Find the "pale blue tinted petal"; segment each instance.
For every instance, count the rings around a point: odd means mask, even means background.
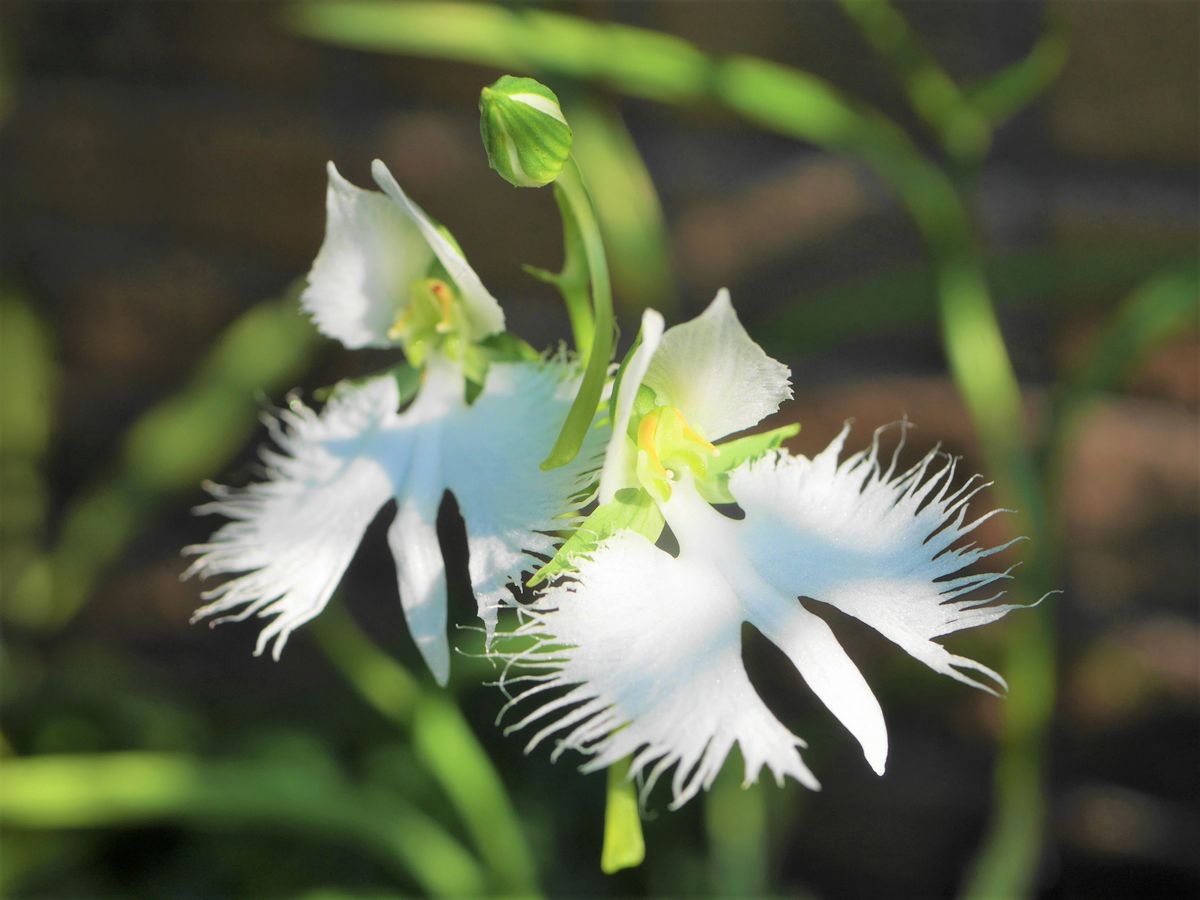
[[[595,476],[606,430],[593,428],[573,463],[544,472],[539,465],[555,438],[579,384],[570,367],[556,362],[496,363],[489,367],[484,389],[474,403],[449,419],[445,428],[443,465],[447,484],[455,497],[466,526],[470,573],[480,615],[490,631],[494,627],[498,606],[512,599],[506,585],[520,582],[522,573],[542,564],[532,554],[552,555],[556,539],[546,533],[569,528],[572,520],[562,517],[579,506],[575,498]]]
[[[611,539],[579,567],[578,582],[563,583],[545,593],[518,636],[536,638],[535,649],[522,654],[522,668],[542,669],[548,674],[515,705],[523,716],[511,726],[531,735],[527,750],[552,737],[559,753],[570,748],[594,756],[584,769],[600,768],[632,756],[632,773],[647,775],[647,791],[657,777],[672,767],[672,807],[680,806],[702,788],[709,787],[735,743],[744,757],[746,782],[754,781],[764,765],[781,781],[787,775],[814,789],[818,786],[796,749],[802,744],[770,713],[749,682],[741,660],[742,607],[737,596],[714,567],[675,559],[639,535],[625,532]]]
[[[339,392],[319,416],[299,403],[269,422],[278,449],[261,452],[268,479],[241,489],[213,488],[215,499],[198,510],[230,518],[207,542],[184,551],[199,556],[187,573],[205,576],[241,573],[204,594],[211,602],[196,612],[195,619],[217,616],[216,621],[241,620],[253,615],[271,620],[261,632],[256,654],[273,641],[273,655],[278,658],[291,632],[323,610],[355,552],[366,528],[393,491],[392,475],[377,459],[378,426],[393,416],[397,399],[396,383],[390,378],[379,378],[359,387]]]
[[[979,663],[950,653],[932,639],[954,631],[991,622],[1020,606],[992,602],[999,597],[975,593],[1007,577],[1005,572],[961,575],[963,568],[1002,549],[961,545],[966,536],[995,511],[968,522],[967,503],[978,488],[974,479],[954,487],[954,461],[931,453],[902,474],[881,465],[876,444],[839,462],[846,430],[824,452],[811,459],[779,453],[734,472],[729,486],[745,512],[743,548],[758,569],[779,590],[791,596],[805,596],[827,603],[866,623],[935,670],[975,686],[992,689],[960,670],[973,668],[1003,688],[1000,677]]]

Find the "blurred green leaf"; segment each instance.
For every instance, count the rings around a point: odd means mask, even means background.
[[[160,820],[205,828],[234,826],[277,829],[303,834],[315,841],[333,840],[375,856],[401,878],[412,878],[424,891],[437,896],[479,895],[484,885],[483,874],[474,858],[434,820],[388,793],[360,789],[329,775],[325,769],[283,762],[235,761],[205,761],[178,754],[123,753],[94,756],[47,756],[3,761],[4,790],[0,793],[0,822],[9,829],[61,829],[127,827]]]
[[[665,101],[693,99],[703,91],[707,67],[705,56],[685,41],[673,36],[616,24],[594,22],[566,15],[527,8],[510,9],[486,4],[421,2],[383,4],[366,0],[303,3],[288,10],[289,22],[301,33],[330,42],[368,50],[451,59],[498,68],[514,74],[532,75],[540,68],[577,78],[608,84],[634,95]]]
[[[57,406],[58,379],[53,360],[51,335],[23,297],[5,285],[0,288],[0,456],[0,501],[3,505],[3,516],[0,520],[0,593],[10,602],[13,583],[36,556],[44,536],[47,504],[47,493],[42,470],[43,460],[48,448]]]
[[[1121,303],[1105,325],[1092,339],[1082,353],[1080,360],[1055,388],[1043,450],[1045,479],[1050,490],[1057,490],[1064,450],[1080,416],[1097,394],[1116,388],[1130,370],[1154,348],[1174,336],[1200,328],[1200,262],[1193,260],[1170,269],[1147,281]]]
[[[619,305],[626,311],[638,313],[648,307],[655,307],[669,319],[679,308],[671,265],[669,241],[658,195],[638,149],[615,108],[605,107],[593,99],[570,105],[570,121],[575,134],[574,152],[591,185],[597,214],[609,253],[615,290]]]
[[[1154,278],[1142,286],[1122,303],[1085,350],[1080,361],[1059,388],[1057,399],[1060,418],[1065,418],[1074,413],[1076,407],[1096,393],[1113,388],[1153,347],[1178,334],[1196,330],[1200,322],[1200,263],[1193,261]]]
[[[65,513],[61,536],[49,554],[29,566],[6,609],[6,615],[29,626],[55,628],[67,622],[85,602],[97,579],[158,508],[171,497],[191,490],[219,469],[241,448],[254,429],[259,396],[275,394],[302,374],[321,339],[299,311],[292,295],[255,306],[231,325],[184,389],[151,409],[137,420],[126,435],[114,475],[73,502]]]

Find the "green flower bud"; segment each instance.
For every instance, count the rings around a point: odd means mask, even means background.
[[[520,187],[540,187],[552,182],[559,176],[571,152],[572,132],[563,115],[557,98],[551,90],[533,79],[521,77],[503,76],[491,86],[483,89],[480,96],[481,136],[492,168],[513,185]]]

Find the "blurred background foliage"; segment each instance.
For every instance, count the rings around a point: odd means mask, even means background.
[[[0,589],[3,593],[0,891],[14,897],[158,896],[677,895],[1090,897],[1193,894],[1200,886],[1198,584],[1200,461],[1197,277],[1200,8],[1190,2],[837,2],[200,4],[9,2],[0,7],[0,214]],[[748,632],[744,652],[753,679],[782,719],[806,738],[824,792],[740,786],[736,760],[706,798],[672,814],[654,797],[645,820],[646,863],[608,877],[599,871],[606,780],[522,751],[491,724],[501,702],[474,631],[462,631],[451,690],[434,689],[405,634],[383,535],[372,530],[331,608],[275,663],[250,657],[254,628],[188,629],[200,586],[179,582],[179,547],[203,539],[213,524],[190,516],[205,477],[241,483],[253,475],[257,411],[297,386],[305,393],[386,362],[386,354],[346,352],[319,339],[295,309],[296,286],[321,240],[325,159],[362,185],[375,155],[458,237],[520,334],[541,346],[566,337],[567,320],[551,288],[522,274],[520,263],[556,267],[560,234],[549,192],[514,191],[487,170],[477,134],[477,90],[503,72],[539,76],[563,98],[608,243],[624,349],[643,306],[688,318],[727,284],[751,333],[794,368],[797,399],[779,418],[803,422],[794,450],[819,450],[847,416],[859,434],[908,414],[920,446],[939,441],[996,480],[989,501],[1021,510],[985,538],[1027,533],[1013,592],[1028,600],[1057,587],[1063,595],[955,645],[1003,670],[1014,690],[1000,702],[936,677],[849,619],[835,622],[880,695],[894,739],[888,775],[879,780],[769,644]],[[438,527],[452,564],[454,621],[472,621],[460,521],[448,505]]]

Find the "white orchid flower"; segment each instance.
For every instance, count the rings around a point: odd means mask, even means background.
[[[259,635],[256,654],[270,645],[277,660],[291,632],[320,613],[331,597],[371,521],[390,499],[397,505],[387,537],[395,560],[401,602],[412,637],[438,682],[445,684],[449,671],[446,574],[436,532],[437,511],[447,490],[454,495],[466,526],[470,575],[480,614],[491,634],[508,582],[517,581],[537,554],[552,551],[554,539],[545,533],[559,528],[597,446],[586,447],[576,464],[544,473],[537,464],[553,441],[575,391],[574,369],[559,360],[490,361],[477,397],[468,403],[465,384],[480,356],[479,340],[503,329],[503,313],[458,250],[402,191],[378,160],[372,170],[385,194],[357,189],[329,167],[327,231],[301,302],[322,332],[352,347],[400,345],[424,372],[383,375],[359,384],[340,384],[320,415],[297,401],[268,422],[277,449],[262,450],[267,479],[242,489],[210,488],[216,498],[200,510],[230,518],[207,543],[187,549],[198,557],[186,575],[240,574],[204,594],[210,601],[195,617],[218,616],[217,622],[257,616],[271,619]]]
[[[673,764],[673,808],[710,786],[735,742],[743,755],[747,784],[766,766],[781,783],[787,775],[814,789],[819,785],[798,754],[804,744],[775,718],[750,684],[741,657],[741,626],[748,621],[784,652],[816,695],[859,741],[873,770],[883,773],[888,738],[879,703],[828,625],[799,599],[819,601],[861,620],[937,671],[986,690],[992,689],[966,672],[973,670],[1003,688],[1001,676],[976,662],[950,653],[933,638],[996,620],[1015,607],[973,594],[1008,573],[959,574],[965,567],[1000,550],[957,545],[993,512],[967,522],[967,503],[982,486],[973,479],[953,489],[954,460],[935,465],[936,450],[904,473],[880,464],[878,443],[839,462],[847,429],[812,460],[746,438],[715,447],[709,442],[753,425],[790,395],[787,368],[770,358],[745,334],[723,290],[702,317],[663,333],[657,313],[644,317],[641,345],[626,364],[614,409],[614,427],[601,482],[601,500],[590,542],[579,541],[571,578],[555,585],[527,610],[528,618],[515,634],[534,638],[534,645],[510,656],[517,669],[539,672],[506,680],[532,682],[508,706],[559,688],[509,729],[536,728],[526,749],[559,734],[555,756],[570,748],[593,756],[583,769],[599,769],[631,756],[630,776],[645,775],[644,792]],[[663,521],[679,543],[678,557],[654,546]],[[736,501],[745,517],[729,518],[706,500]],[[607,509],[641,510],[638,516],[602,513]],[[661,519],[644,512],[652,502]]]

